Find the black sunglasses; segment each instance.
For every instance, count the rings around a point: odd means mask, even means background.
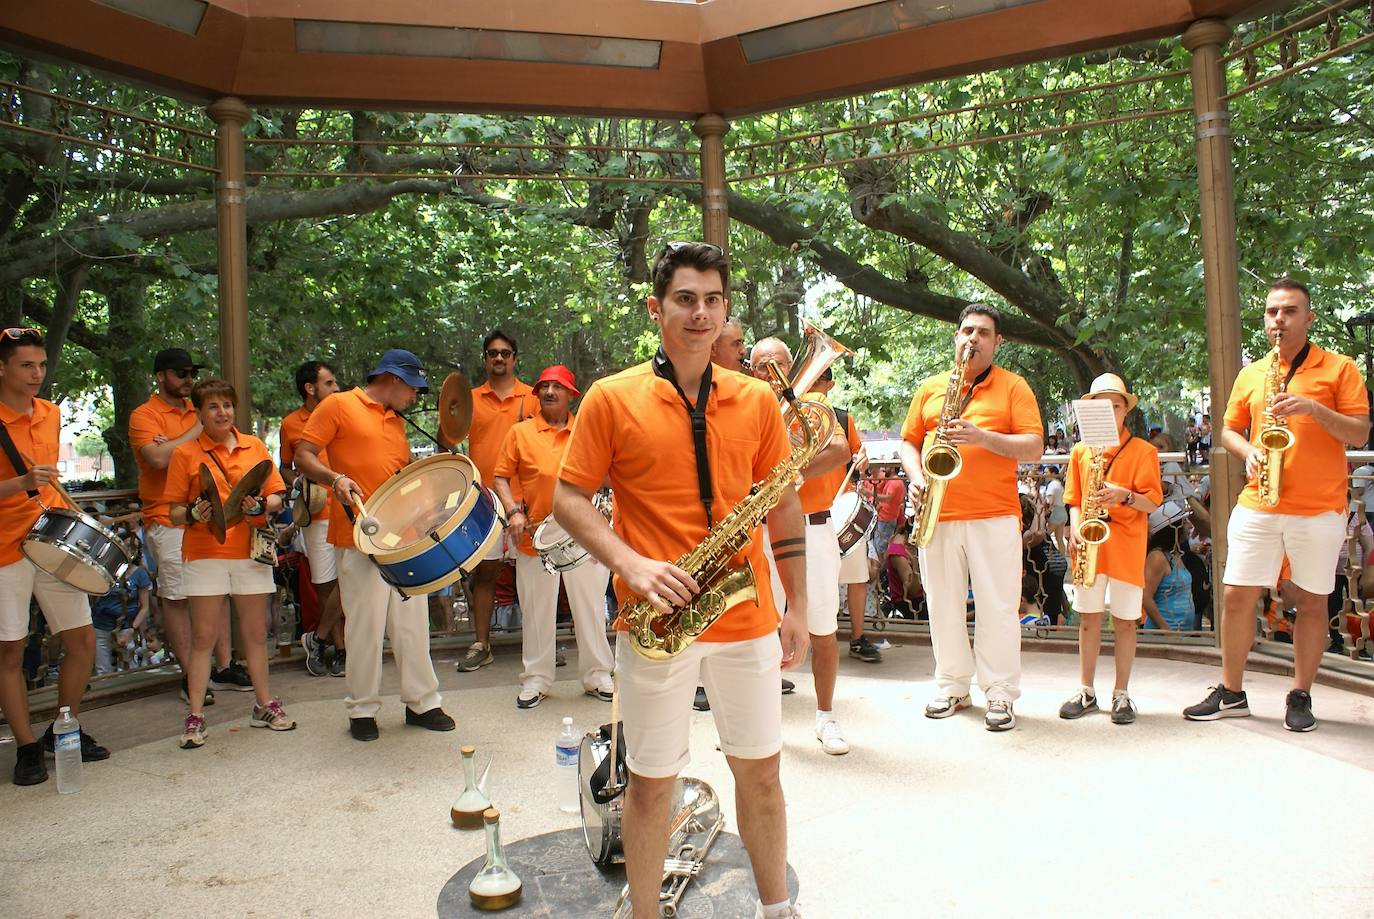
[[[193,379],[197,374],[199,372],[193,368],[186,368],[182,369],[174,368],[169,368],[168,372],[180,378],[189,378]]]
[[[485,356],[492,359],[501,358],[509,358],[513,356],[515,352],[511,349],[507,348],[488,348],[485,352]]]
[[[725,251],[719,246],[711,243],[691,241],[669,241],[664,244],[664,251],[675,253],[691,247],[704,247],[718,254],[723,255]]]

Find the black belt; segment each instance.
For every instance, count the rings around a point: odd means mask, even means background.
[[[807,523],[815,525],[823,524],[831,520],[831,513],[828,509],[807,515]]]

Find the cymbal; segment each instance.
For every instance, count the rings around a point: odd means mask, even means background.
[[[440,430],[443,436],[455,447],[466,437],[471,424],[473,409],[470,383],[461,373],[451,372],[444,380],[438,398],[438,414]]]
[[[243,519],[241,507],[243,498],[251,495],[256,496],[273,469],[271,460],[262,460],[250,469],[232,489],[224,505],[225,521],[231,527]]]
[[[203,490],[201,495],[211,503],[211,510],[210,519],[206,521],[217,541],[221,544],[225,543],[227,526],[224,510],[219,494],[218,487],[210,470],[203,462],[200,466],[200,476]]]

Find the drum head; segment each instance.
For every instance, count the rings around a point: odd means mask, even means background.
[[[103,595],[114,586],[114,580],[104,568],[54,543],[31,539],[23,544],[22,551],[35,565],[67,584],[88,594]]]
[[[860,500],[858,492],[850,491],[841,494],[835,501],[831,509],[831,519],[834,529],[838,532],[844,528],[853,517]]]
[[[479,480],[476,467],[468,457],[458,454],[440,454],[413,463],[396,473],[381,486],[367,502],[368,513],[379,525],[375,533],[367,536],[358,525],[354,529],[354,539],[359,550],[371,554],[382,554],[400,551],[429,539],[431,533],[458,514],[465,514],[478,499],[479,489],[473,484]]]
[[[566,530],[550,515],[537,527],[532,538],[532,543],[536,551],[547,551],[570,537]]]

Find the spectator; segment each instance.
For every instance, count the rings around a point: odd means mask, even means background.
[[[911,618],[915,618],[915,607],[925,597],[916,563],[908,548],[908,540],[910,533],[910,522],[904,520],[894,532],[886,547],[884,571],[890,601],[899,608],[905,608],[911,610]]]
[[[1145,627],[1174,631],[1189,629],[1194,626],[1195,612],[1192,589],[1193,577],[1184,561],[1183,550],[1186,545],[1182,523],[1188,512],[1186,506],[1178,503],[1166,503],[1150,515],[1150,536],[1147,550],[1143,604],[1146,620]]]
[[[1207,463],[1210,464],[1210,453],[1212,446],[1212,427],[1210,414],[1203,414],[1202,421],[1199,426],[1199,449],[1202,456]]]
[[[1068,519],[1067,510],[1064,503],[1064,486],[1062,480],[1062,471],[1058,466],[1041,466],[1043,477],[1041,489],[1041,499],[1046,510],[1046,525],[1048,533],[1053,538],[1056,549],[1061,553],[1066,551],[1066,536],[1065,529]]]
[[[1064,590],[1064,582],[1067,571],[1067,559],[1054,546],[1044,529],[1031,498],[1024,495],[1021,499],[1023,549],[1022,614],[1036,613],[1048,619],[1050,624],[1057,624],[1063,619],[1067,600]]]
[[[112,652],[115,641],[114,636],[117,629],[141,631],[147,622],[149,613],[149,598],[152,582],[146,570],[140,566],[134,568],[123,583],[117,583],[108,593],[92,601],[92,620],[96,637],[95,666],[97,675],[109,673],[115,669]],[[121,643],[129,639],[123,638]]]
[[[900,478],[890,473],[887,467],[879,466],[876,471],[876,477],[874,481],[874,499],[877,521],[870,539],[874,555],[879,558],[885,558],[888,543],[892,538],[904,513],[907,488]]]
[[[1186,429],[1186,445],[1187,462],[1191,465],[1198,465],[1200,461],[1200,437],[1199,428],[1190,414],[1190,419]]]
[[[1369,581],[1363,578],[1366,568],[1362,561],[1368,559],[1374,550],[1374,530],[1362,514],[1357,517],[1357,501],[1351,497],[1346,526],[1347,537],[1341,544],[1336,564],[1336,581],[1334,590],[1328,596],[1328,612],[1333,626],[1330,630],[1328,653],[1344,654],[1346,650],[1339,626],[1343,618],[1340,614],[1346,610],[1346,598],[1351,597],[1355,609],[1361,608],[1362,597],[1370,593]],[[1353,541],[1358,543],[1357,565],[1348,569],[1349,550]],[[1352,578],[1354,589],[1353,596],[1350,590]]]

